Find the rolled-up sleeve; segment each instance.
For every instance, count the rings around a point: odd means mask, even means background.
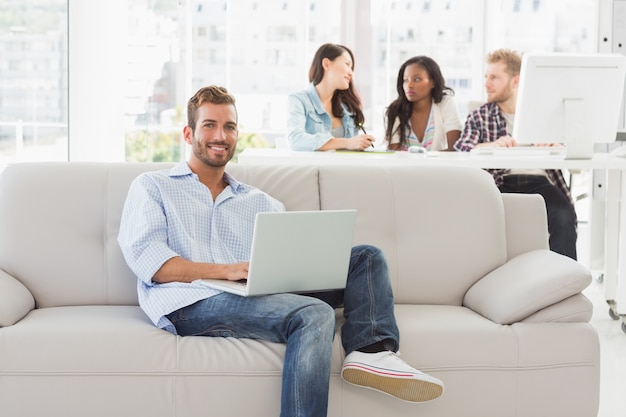
[[[161,203],[158,198],[158,187],[145,176],[140,176],[131,184],[123,209],[118,240],[121,250],[128,265],[139,279],[148,285],[152,285],[152,278],[166,261],[179,255],[167,245],[167,220]]]

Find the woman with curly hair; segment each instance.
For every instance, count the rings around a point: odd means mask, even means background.
[[[397,79],[397,88],[398,96],[388,107],[386,111],[385,127],[385,139],[388,144],[388,148],[394,150],[406,150],[411,146],[416,146],[431,150],[454,150],[453,146],[460,135],[462,126],[460,122],[456,105],[452,97],[454,91],[445,85],[445,81],[438,64],[431,58],[424,56],[417,56],[409,59],[400,67]]]

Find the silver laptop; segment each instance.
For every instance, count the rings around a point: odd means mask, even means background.
[[[236,281],[205,279],[200,282],[217,289],[244,296],[250,296],[291,292],[296,293],[320,291],[345,288],[351,252],[356,214],[356,210],[323,210],[321,211],[296,211],[261,213],[256,214],[248,276],[247,281]]]

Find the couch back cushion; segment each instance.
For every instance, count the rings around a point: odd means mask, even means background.
[[[358,212],[354,242],[373,244],[383,249],[389,262],[393,288],[399,303],[460,304],[464,294],[475,281],[505,261],[506,255],[503,206],[501,196],[489,175],[479,169],[446,167],[368,166],[296,166],[242,165],[232,164],[226,169],[239,180],[257,187],[282,201],[288,210],[309,210],[355,208]],[[137,305],[136,279],[125,263],[117,242],[121,212],[130,183],[140,172],[170,168],[172,163],[19,163],[6,168],[0,177],[0,268],[20,280],[32,293],[39,307],[85,304]]]
[[[234,176],[239,181],[257,187],[282,202],[288,211],[305,210],[320,210],[320,196],[318,167],[311,165],[282,165],[278,166],[266,165],[252,165],[230,164],[227,168],[227,172]]]
[[[18,164],[5,168],[0,178],[0,268],[21,281],[33,294],[38,307],[90,304],[108,304],[137,305],[136,278],[124,261],[117,240],[122,209],[131,182],[140,172],[170,168],[174,164],[154,163],[104,163],[52,162]],[[317,167],[279,167],[261,166],[253,169],[243,166],[233,165],[226,168],[239,180],[259,187],[284,202],[288,210],[316,210],[320,208]]]
[[[79,162],[20,163],[6,168],[0,178],[0,216],[3,231],[0,235],[0,267],[23,283],[32,293],[38,307],[84,304],[137,304],[136,279],[127,267],[117,244],[120,214],[130,182],[142,171],[165,168],[165,164],[115,164]]]
[[[373,244],[383,249],[389,263],[393,288],[398,303],[413,303],[461,305],[463,297],[468,288],[487,273],[506,261],[506,241],[504,209],[501,195],[489,174],[478,168],[429,166],[320,166],[320,182],[322,209],[354,208],[358,209],[355,242]]]

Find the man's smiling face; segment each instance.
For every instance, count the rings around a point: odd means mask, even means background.
[[[220,167],[224,166],[231,160],[234,155],[238,138],[237,113],[234,105],[228,104],[216,104],[207,102],[201,105],[197,110],[196,126],[193,130],[188,127],[185,130],[185,140],[192,145],[193,156],[208,167]]]

